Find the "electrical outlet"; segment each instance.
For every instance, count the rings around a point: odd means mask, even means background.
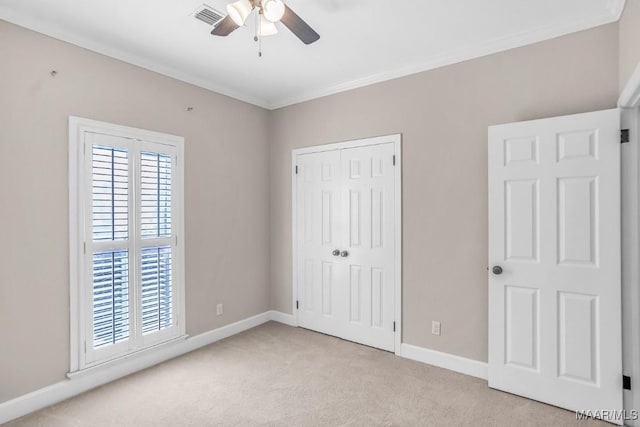
[[[216,314],[219,316],[223,314],[223,304],[217,304],[216,310]]]
[[[432,321],[432,326],[431,333],[434,335],[440,336],[441,334],[441,323],[438,321]]]

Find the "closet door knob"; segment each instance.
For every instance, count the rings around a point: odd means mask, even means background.
[[[345,250],[341,252],[340,255],[342,257],[347,257],[349,253],[347,253],[349,252]]]
[[[339,256],[340,254],[340,250],[336,249],[332,251],[332,255],[335,256]]]
[[[503,270],[501,266],[497,266],[497,265],[492,268],[493,275],[499,275],[503,273]]]

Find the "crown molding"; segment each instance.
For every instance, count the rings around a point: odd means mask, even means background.
[[[610,0],[607,13],[595,18],[563,25],[549,26],[526,32],[511,35],[476,44],[428,59],[408,66],[392,69],[317,89],[302,92],[293,96],[271,99],[261,99],[250,94],[238,91],[151,60],[147,58],[117,49],[91,39],[72,34],[63,28],[17,14],[5,7],[0,6],[0,18],[12,23],[63,41],[148,70],[187,83],[269,110],[273,110],[343,92],[402,77],[532,44],[614,22],[620,19],[626,0]]]
[[[625,108],[635,108],[640,106],[640,64],[638,64],[635,69],[631,76],[625,85],[619,97],[618,102],[618,107]]]
[[[626,0],[609,0],[609,5],[608,7],[612,16],[615,17],[615,21],[617,21],[621,18],[626,2]]]
[[[0,19],[59,40],[103,55],[180,81],[247,103],[267,109],[271,108],[267,102],[258,98],[209,81],[172,68],[144,57],[127,52],[90,39],[72,34],[63,28],[17,14],[5,7],[0,6]]]
[[[559,26],[550,26],[531,31],[508,36],[477,44],[441,55],[410,66],[375,74],[324,88],[305,92],[293,97],[268,102],[269,109],[277,109],[323,97],[422,72],[446,66],[532,44],[611,23],[619,20],[618,7],[610,8],[610,13],[591,19]],[[616,4],[624,4],[624,0],[615,0]]]

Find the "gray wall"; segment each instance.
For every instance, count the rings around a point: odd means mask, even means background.
[[[186,309],[187,333],[193,335],[269,310],[268,143],[265,135],[267,111],[97,54],[0,21],[0,153],[0,366],[0,402],[64,379],[69,366],[69,345],[68,116],[73,115],[185,136]],[[216,302],[224,302],[224,316],[217,317],[214,311]],[[59,73],[54,79],[49,73],[54,69]]]
[[[0,225],[0,343],[0,403],[63,379],[69,365],[68,216],[68,115],[73,115],[185,136],[185,177],[187,332],[194,335],[270,309],[291,312],[291,261],[290,155],[293,148],[392,133],[403,133],[404,285],[404,342],[481,360],[487,358],[486,201],[486,127],[491,124],[614,107],[618,89],[618,28],[616,24],[269,112],[0,21],[0,54],[5,59],[0,70]],[[443,336],[435,337],[428,333],[431,319],[442,320]],[[225,303],[225,315],[215,317],[215,303]],[[53,68],[59,72],[55,78],[48,74]]]
[[[615,107],[618,93],[618,26],[613,24],[544,42],[276,110],[269,116],[271,169],[271,304],[273,309],[291,313],[291,185],[290,168],[291,150],[295,148],[394,133],[403,134],[403,342],[483,361],[487,361],[487,125],[604,109]],[[442,335],[438,337],[430,334],[431,319],[442,321]]]
[[[640,61],[640,0],[626,0],[625,7],[619,23],[619,80],[620,90],[622,90],[633,72]]]

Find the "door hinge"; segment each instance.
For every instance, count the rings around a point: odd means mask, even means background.
[[[396,155],[393,155],[393,164],[395,167],[396,163]]]
[[[295,174],[298,174],[298,167],[296,164],[295,169]]]
[[[88,352],[87,351],[87,343],[85,339],[84,344],[84,353]]]
[[[299,309],[299,302],[300,301],[296,300],[296,309]]]
[[[393,325],[393,330],[395,333],[396,329],[396,323],[394,320]]]
[[[623,375],[623,389],[626,390],[631,390],[631,380],[630,376]]]
[[[621,132],[621,143],[628,143],[630,142],[630,138],[629,129],[622,129]]]
[[[83,242],[83,253],[86,254],[86,242]]]

